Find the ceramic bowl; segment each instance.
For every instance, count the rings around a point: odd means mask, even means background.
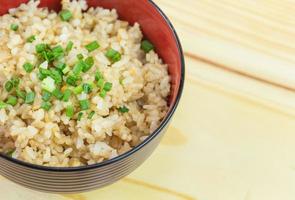
[[[64,193],[76,193],[96,189],[110,184],[115,182],[129,174],[144,162],[151,154],[158,145],[167,128],[172,117],[176,109],[181,96],[184,82],[184,58],[180,42],[176,33],[171,23],[167,17],[154,2],[147,0],[88,0],[88,5],[94,7],[101,6],[105,8],[115,8],[118,12],[120,19],[126,20],[131,23],[137,22],[140,24],[145,37],[149,39],[156,46],[156,51],[160,56],[169,66],[169,72],[171,76],[172,90],[169,100],[169,111],[159,127],[145,140],[140,144],[131,150],[115,158],[96,164],[86,166],[67,168],[62,168],[48,167],[35,165],[18,160],[12,158],[2,154],[0,156],[0,174],[10,180],[25,187],[45,192]],[[0,15],[7,13],[8,9],[17,7],[22,3],[27,2],[27,0],[1,0],[0,5]],[[60,0],[41,0],[40,7],[47,7],[58,11],[60,8]]]

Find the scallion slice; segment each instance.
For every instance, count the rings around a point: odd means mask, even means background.
[[[99,48],[100,46],[97,41],[94,41],[90,43],[85,46],[85,48],[89,51],[87,52],[91,52]]]
[[[79,101],[80,106],[81,110],[85,110],[89,109],[90,105],[89,101],[87,99]]]
[[[69,10],[65,9],[60,12],[60,17],[62,21],[69,21],[72,17],[73,15],[72,14]]]
[[[149,53],[150,51],[154,49],[154,45],[149,41],[147,40],[143,40],[141,44],[141,48],[145,53]]]
[[[50,76],[46,77],[42,82],[42,85],[41,85],[43,89],[48,90],[46,91],[52,92],[54,91],[56,87],[55,84],[55,80],[51,77]]]
[[[35,93],[33,92],[28,92],[26,95],[25,99],[25,103],[28,104],[33,104],[35,97]]]
[[[52,106],[53,105],[49,102],[42,102],[41,107],[43,109],[46,111],[49,111]]]
[[[70,118],[72,118],[74,114],[74,107],[70,105],[66,107],[66,116]]]
[[[17,104],[17,98],[14,96],[9,96],[6,102],[8,104],[14,106]]]

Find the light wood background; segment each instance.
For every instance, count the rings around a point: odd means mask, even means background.
[[[295,199],[295,94],[295,1],[291,0],[156,0],[155,2],[161,7],[173,22],[182,42],[186,58],[186,83],[183,97],[180,106],[166,135],[160,146],[148,161],[128,177],[106,188],[82,194],[70,195],[60,195],[44,194],[25,189],[0,177],[0,187],[1,199],[14,200],[95,200],[99,199],[118,200],[129,200],[133,199],[148,200],[289,200]]]

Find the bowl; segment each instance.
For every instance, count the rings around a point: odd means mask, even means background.
[[[67,168],[63,167],[49,167],[36,165],[17,160],[0,153],[0,174],[10,180],[25,187],[36,190],[45,192],[62,193],[75,193],[87,191],[99,188],[115,182],[129,174],[142,164],[151,154],[158,145],[168,126],[180,100],[184,83],[184,58],[180,42],[174,28],[167,17],[153,1],[149,0],[88,0],[89,7],[95,7],[100,6],[106,8],[115,8],[118,12],[120,19],[126,20],[130,23],[138,22],[140,24],[145,37],[151,41],[156,46],[156,51],[169,67],[169,73],[171,77],[171,94],[169,98],[169,110],[166,116],[156,130],[140,144],[129,151],[115,158],[96,164],[85,166]],[[7,13],[8,9],[17,7],[22,3],[29,1],[27,0],[2,0],[0,4],[0,15]],[[60,0],[41,0],[40,6],[58,11],[60,8]]]

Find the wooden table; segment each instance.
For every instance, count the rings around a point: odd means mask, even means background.
[[[133,199],[148,200],[245,200],[290,200],[295,198],[295,125],[294,121],[295,111],[295,97],[294,93],[295,85],[295,25],[295,1],[288,0],[156,0],[157,4],[163,9],[173,22],[178,32],[183,45],[186,57],[187,77],[183,98],[169,130],[161,144],[152,157],[137,170],[126,178],[108,187],[87,193],[72,195],[62,195],[44,194],[25,189],[1,178],[0,183],[1,199],[14,200],[95,200],[99,199],[118,200],[129,200]]]

